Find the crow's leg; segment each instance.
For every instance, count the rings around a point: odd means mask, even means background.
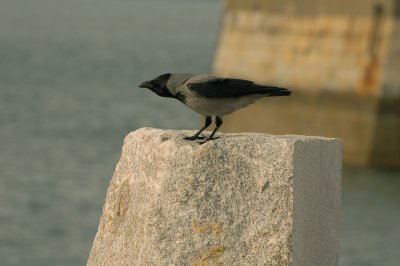
[[[204,141],[199,143],[199,144],[203,144],[210,140],[216,139],[218,138],[213,138],[215,134],[221,125],[222,125],[223,121],[221,117],[217,116],[216,117],[215,122],[216,126],[208,138]]]
[[[205,123],[205,124],[195,135],[188,137],[183,138],[186,140],[193,140],[200,139],[203,138],[198,136],[203,132],[201,131],[203,131],[211,124],[212,120],[211,116],[206,116]]]

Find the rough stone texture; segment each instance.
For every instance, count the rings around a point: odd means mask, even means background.
[[[178,131],[143,128],[129,134],[125,140],[121,157],[109,187],[99,227],[87,265],[338,265],[341,156],[341,140],[299,136],[276,136],[252,133],[230,134],[219,134],[220,138],[202,145],[184,140],[183,137],[194,133],[190,131]]]

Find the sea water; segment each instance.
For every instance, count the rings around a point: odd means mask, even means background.
[[[220,1],[150,0],[0,0],[0,265],[85,265],[97,228],[107,187],[119,156],[124,136],[129,132],[144,126],[179,129],[197,129],[201,118],[176,100],[160,98],[149,91],[138,87],[140,82],[166,72],[183,72],[210,73],[222,13]],[[400,240],[400,183],[399,172],[378,170],[345,168],[343,182],[341,254],[340,265],[398,265]]]

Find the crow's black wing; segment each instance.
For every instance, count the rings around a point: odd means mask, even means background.
[[[251,94],[271,94],[272,97],[274,93],[276,93],[285,91],[290,92],[285,89],[276,87],[264,86],[256,84],[251,81],[239,79],[225,78],[213,78],[211,79],[198,81],[191,83],[190,80],[187,86],[189,90],[193,91],[202,96],[207,97],[236,97],[243,96]]]

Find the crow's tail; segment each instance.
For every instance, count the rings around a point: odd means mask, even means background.
[[[261,94],[266,94],[267,97],[274,96],[289,96],[291,93],[291,91],[285,88],[276,87],[268,86],[259,86],[260,90],[263,93]]]

